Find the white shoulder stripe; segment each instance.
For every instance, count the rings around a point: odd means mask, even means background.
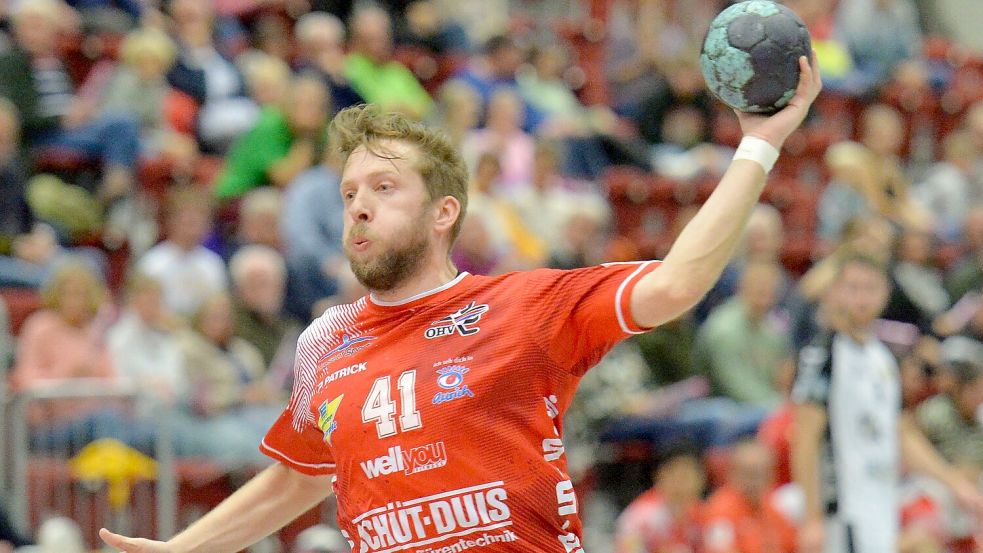
[[[359,314],[365,306],[366,301],[364,297],[353,303],[332,307],[312,323],[302,334],[298,342],[298,350],[294,370],[294,385],[288,408],[293,413],[292,426],[295,431],[300,432],[306,424],[312,424],[316,421],[310,406],[317,380],[317,362],[322,353],[341,344],[345,334],[355,338],[361,333],[354,328]]]
[[[265,439],[260,443],[261,448],[290,463],[300,466],[311,468],[315,468],[332,469],[336,467],[336,463],[324,463],[316,464],[300,462],[291,458],[282,452],[270,446],[266,443]]]
[[[648,330],[636,331],[630,329],[627,323],[625,314],[622,308],[622,298],[624,291],[629,283],[647,267],[655,261],[647,261],[639,264],[638,268],[622,281],[617,290],[614,301],[617,319],[622,331],[628,334],[644,334]]]

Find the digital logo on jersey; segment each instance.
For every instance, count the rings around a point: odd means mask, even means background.
[[[344,396],[343,394],[332,400],[328,400],[321,404],[318,410],[319,414],[318,419],[318,427],[324,435],[324,441],[332,446],[331,439],[331,434],[337,429],[336,414]]]
[[[446,317],[432,323],[430,328],[425,331],[425,338],[430,339],[451,335],[456,332],[463,336],[470,336],[480,331],[480,328],[476,326],[482,315],[489,310],[489,306],[486,304],[477,305],[472,301],[469,305]]]
[[[346,333],[342,338],[342,343],[332,349],[324,354],[318,359],[317,363],[329,363],[343,357],[350,356],[359,351],[369,346],[368,342],[377,339],[373,336],[361,336],[353,337]]]
[[[391,447],[385,455],[359,463],[367,478],[372,479],[381,476],[388,475],[398,472],[403,472],[406,476],[442,467],[447,464],[447,455],[443,441],[439,441],[429,444],[405,449],[399,445]]]
[[[399,502],[391,502],[365,512],[352,520],[353,538],[357,535],[355,551],[359,553],[377,553],[403,551],[441,551],[464,551],[455,547],[462,540],[474,541],[476,546],[484,547],[493,543],[517,541],[516,534],[498,529],[512,527],[511,513],[508,503],[508,495],[502,480],[465,488],[452,490],[425,497]],[[446,540],[454,540],[452,546],[448,546]],[[489,534],[497,529],[503,534]]]
[[[448,391],[437,392],[432,401],[432,403],[436,405],[464,397],[474,397],[474,394],[464,382],[464,375],[470,370],[462,365],[451,365],[435,370],[438,374],[437,383],[441,388]]]

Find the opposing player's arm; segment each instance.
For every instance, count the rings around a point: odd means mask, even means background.
[[[802,489],[805,501],[807,520],[815,520],[824,518],[820,489],[820,477],[819,468],[822,439],[828,425],[827,414],[823,406],[815,403],[801,403],[794,406],[793,419],[794,432],[791,437],[791,466],[793,478]]]
[[[731,164],[711,196],[681,233],[659,268],[643,277],[632,290],[630,304],[632,316],[639,326],[650,328],[674,319],[697,303],[715,283],[734,252],[751,212],[763,190],[766,176],[762,164],[745,159],[737,159]],[[800,80],[796,94],[785,108],[770,117],[737,112],[744,136],[762,139],[779,151],[787,137],[801,124],[822,86],[814,54],[811,64],[803,57],[800,61]]]
[[[296,471],[277,462],[252,479],[205,516],[166,543],[139,538],[120,536],[102,528],[100,535],[107,544],[125,553],[233,553],[241,550],[279,529],[329,496],[331,492],[331,476],[311,476]]]

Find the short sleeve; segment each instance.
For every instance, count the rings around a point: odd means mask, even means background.
[[[335,462],[329,446],[325,441],[323,433],[316,427],[310,407],[310,400],[313,389],[312,383],[316,370],[316,358],[308,344],[308,335],[306,331],[298,341],[298,349],[295,362],[293,389],[289,403],[262,440],[260,450],[263,454],[300,472],[310,475],[329,475],[335,473]]]
[[[536,336],[552,359],[575,374],[581,375],[594,365],[617,343],[634,334],[639,334],[649,331],[635,323],[630,311],[630,297],[635,285],[647,274],[659,266],[657,260],[648,262],[612,263],[575,270],[539,270],[531,273],[527,299],[535,312],[533,327]]]
[[[800,350],[797,361],[796,377],[793,386],[791,396],[793,402],[798,404],[811,403],[826,407],[828,403],[832,378],[832,335],[822,335],[807,346]]]

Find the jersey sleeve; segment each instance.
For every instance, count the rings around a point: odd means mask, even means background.
[[[530,318],[535,335],[551,358],[575,374],[582,375],[618,342],[634,334],[640,334],[649,330],[636,325],[630,311],[630,299],[632,291],[641,278],[659,266],[658,260],[649,262],[613,263],[573,270],[541,270],[533,272],[527,298],[534,312]]]
[[[310,404],[316,372],[316,355],[308,345],[309,337],[306,331],[299,340],[294,369],[294,382],[290,400],[286,408],[266,434],[260,445],[260,451],[267,456],[300,472],[311,475],[329,475],[335,473],[335,461],[323,434],[317,427]]]
[[[800,350],[797,361],[796,377],[792,388],[791,399],[798,404],[813,403],[827,408],[832,381],[832,335],[825,334],[820,336],[807,346]]]

